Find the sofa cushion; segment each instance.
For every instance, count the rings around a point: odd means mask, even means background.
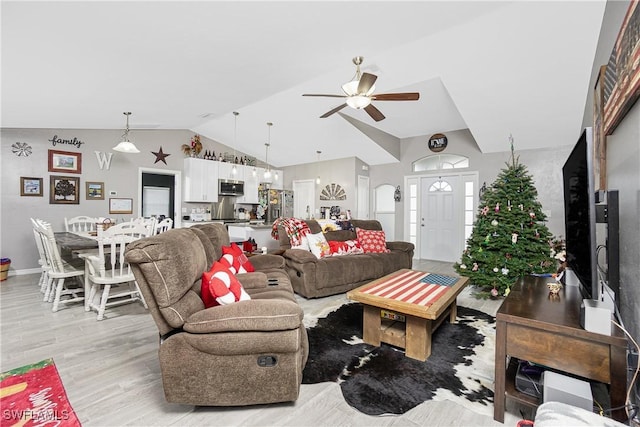
[[[225,266],[234,274],[252,272],[256,271],[248,258],[236,243],[231,243],[231,246],[223,246],[222,249],[223,254],[219,261],[221,263]]]
[[[225,305],[240,301],[249,300],[251,299],[233,273],[221,263],[216,261],[208,272],[203,273],[201,284],[201,295],[206,309],[218,305]]]
[[[383,230],[367,230],[357,227],[356,232],[358,239],[365,253],[389,253],[390,251],[386,246],[386,239],[385,234]]]
[[[330,247],[323,233],[321,232],[316,234],[309,234],[306,236],[309,243],[309,247],[312,253],[319,259],[331,255]]]
[[[372,280],[382,276],[383,268],[380,262],[367,254],[353,254],[355,255],[332,257],[327,257],[315,263],[315,275],[317,288],[332,287],[339,285],[357,283],[365,280]]]

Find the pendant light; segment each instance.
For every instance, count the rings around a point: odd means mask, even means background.
[[[319,167],[319,164],[321,151],[319,149],[317,152],[316,150],[317,156],[317,163],[316,168],[318,171]],[[319,173],[316,178],[316,183],[318,186],[321,182],[321,179]]]
[[[268,153],[270,145],[270,130],[272,125],[273,127],[273,123],[269,122],[267,122],[268,130],[268,141],[265,145],[266,149],[265,160],[266,166],[266,170],[264,173],[264,178],[266,182],[271,182],[271,172],[270,167],[268,161]]]
[[[231,170],[231,174],[233,177],[237,176],[237,166],[235,162],[236,158],[237,133],[237,117],[239,113],[235,111],[233,112],[234,118],[234,142],[233,165]]]
[[[122,141],[117,144],[113,149],[113,150],[125,153],[141,153],[133,143],[129,141],[129,117],[131,114],[131,112],[125,112],[123,113],[126,117],[126,126],[125,131],[122,137]]]

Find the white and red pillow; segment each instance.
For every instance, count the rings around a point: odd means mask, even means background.
[[[365,253],[360,243],[356,240],[347,240],[345,241],[328,241],[330,247],[330,251],[332,256],[336,256],[352,254],[360,254]]]
[[[325,237],[322,232],[314,234],[308,234],[306,235],[309,245],[310,251],[319,259],[331,255],[330,247]]]
[[[357,238],[365,253],[389,253],[390,251],[386,246],[386,239],[385,234],[383,230],[369,230],[363,229],[356,227],[356,232]]]
[[[255,272],[255,269],[240,247],[235,243],[231,243],[231,246],[223,246],[222,249],[223,254],[219,261],[234,274],[251,272]]]
[[[201,284],[201,296],[206,308],[221,305],[225,305],[240,301],[251,299],[233,273],[221,263],[216,260],[208,272],[203,273]]]

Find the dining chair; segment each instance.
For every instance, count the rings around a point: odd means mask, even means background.
[[[34,218],[30,218],[32,225],[34,237],[39,256],[38,262],[40,266],[41,271],[41,275],[38,284],[42,293],[45,293],[49,280],[48,272],[50,269],[45,252],[43,240],[41,235],[37,229],[37,222]]]
[[[88,232],[96,230],[96,224],[99,220],[97,218],[86,216],[75,216],[77,217],[67,218],[65,216],[65,231],[70,232]]]
[[[164,218],[164,219],[156,223],[155,230],[153,234],[159,234],[168,231],[168,230],[173,228],[173,220],[170,218]]]
[[[102,225],[97,225],[98,254],[86,256],[89,290],[88,301],[85,305],[85,311],[95,310],[97,314],[97,320],[103,320],[107,308],[132,302],[140,301],[146,309],[147,305],[144,299],[129,265],[124,258],[126,245],[131,242],[147,236],[148,231],[146,226],[141,222],[135,221],[116,224],[104,230]],[[99,301],[94,301],[99,293]]]
[[[136,223],[140,223],[144,225],[147,229],[147,235],[141,237],[148,237],[155,234],[156,224],[157,226],[157,221],[156,217],[151,217],[147,218],[141,217],[139,217],[134,219],[130,222]]]
[[[33,222],[35,228],[41,236],[43,246],[49,269],[47,273],[48,278],[45,291],[44,300],[53,303],[52,311],[57,312],[61,304],[65,304],[84,301],[84,289],[82,286],[76,287],[69,286],[67,279],[76,277],[81,284],[83,282],[84,270],[79,269],[62,260],[51,224],[37,219]],[[69,298],[62,298],[69,295]]]

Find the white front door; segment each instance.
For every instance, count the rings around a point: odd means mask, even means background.
[[[460,205],[461,195],[460,176],[443,176],[441,177],[427,177],[421,178],[421,183],[420,232],[420,258],[424,259],[453,262],[459,259],[461,251],[461,230],[463,226]]]
[[[292,182],[293,196],[293,213],[295,218],[309,219],[311,215],[314,215],[315,209],[315,180],[297,180]]]

